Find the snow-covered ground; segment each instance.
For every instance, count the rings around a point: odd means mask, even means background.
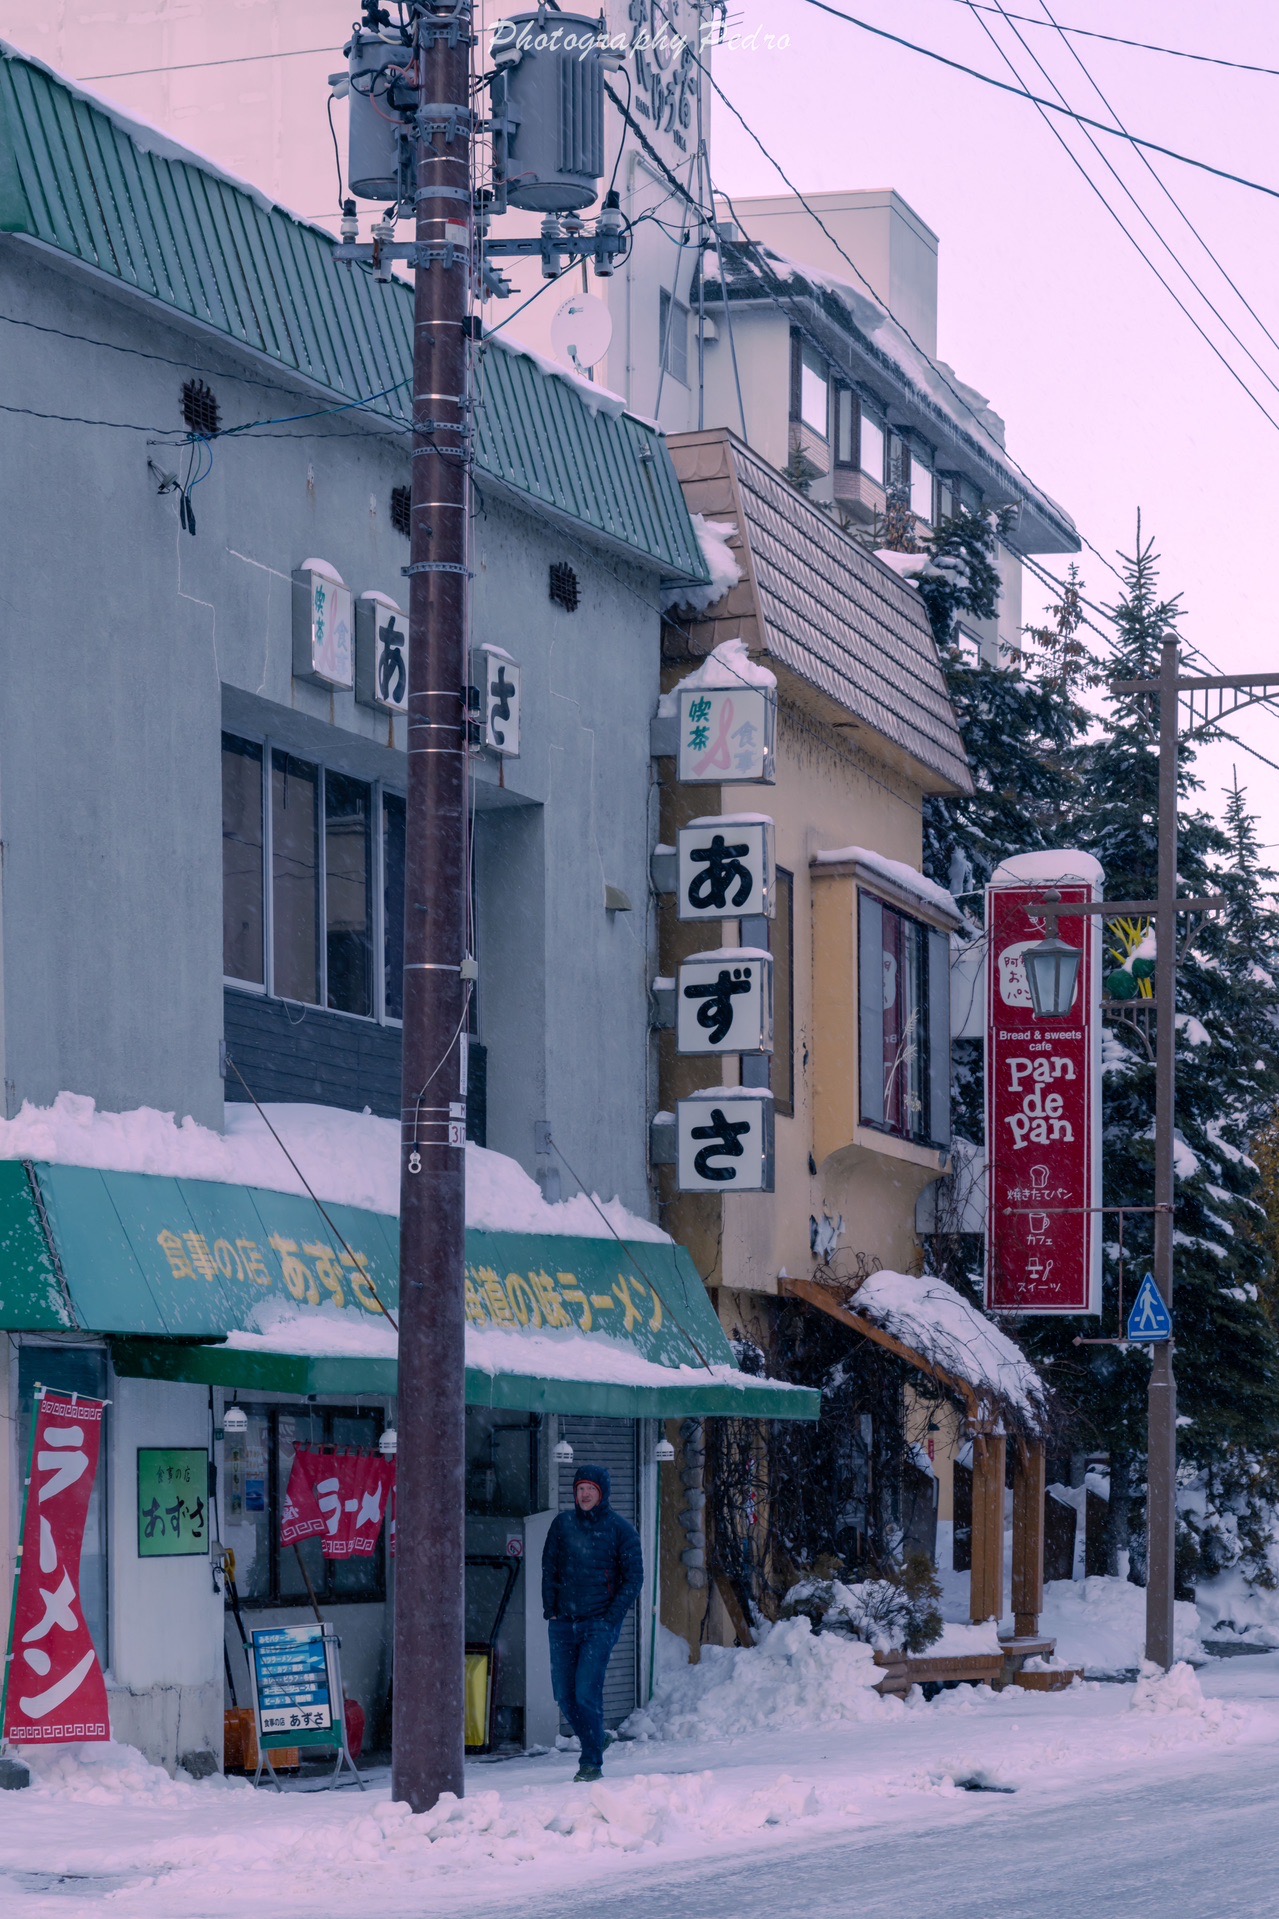
[[[601,1785],[573,1786],[571,1752],[469,1768],[467,1798],[416,1818],[391,1801],[385,1778],[360,1793],[256,1792],[242,1782],[172,1780],[121,1747],[39,1758],[34,1788],[0,1796],[0,1911],[25,1919],[118,1912],[137,1919],[303,1919],[505,1911],[531,1902],[580,1913],[621,1888],[759,1858],[763,1870],[780,1846],[804,1855],[814,1847],[956,1831],[999,1807],[1067,1810],[1073,1797],[1110,1789],[1118,1806],[1128,1791],[1165,1779],[1194,1798],[1219,1764],[1272,1776],[1279,1753],[1279,1655],[1233,1660],[1127,1685],[1084,1683],[1059,1696],[962,1688],[932,1702],[881,1700],[869,1690],[865,1649],[829,1638],[813,1642],[800,1620],[778,1630],[757,1654],[723,1654],[696,1670],[668,1666],[644,1738],[612,1747]],[[771,1903],[772,1919],[813,1909]]]

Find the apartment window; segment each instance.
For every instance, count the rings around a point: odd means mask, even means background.
[[[958,499],[957,484],[954,476],[937,474],[937,513],[939,521],[944,521],[955,517],[958,510]]]
[[[859,409],[859,441],[858,462],[860,469],[878,484],[883,486],[885,475],[885,448],[886,436],[884,422],[870,411],[863,401]]]
[[[851,467],[856,466],[856,400],[852,389],[842,386],[836,386],[833,397],[834,433],[834,458],[836,466]]]
[[[862,1124],[907,1140],[942,1146],[950,1139],[949,939],[947,933],[926,925],[862,889],[859,895],[859,1036],[860,1112]]]
[[[223,737],[222,753],[223,837],[223,917],[224,971],[228,976],[259,985],[265,984],[263,765],[261,744]]]
[[[925,522],[932,524],[934,513],[933,486],[934,477],[931,469],[921,454],[912,451],[910,462],[910,503],[912,513]]]
[[[236,1553],[237,1585],[241,1599],[257,1606],[307,1606],[307,1577],[318,1601],[328,1603],[382,1601],[386,1593],[386,1529],[374,1554],[339,1562],[324,1558],[319,1537],[288,1548],[279,1545],[280,1518],[296,1447],[375,1448],[385,1421],[381,1413],[316,1407],[243,1405],[249,1424],[243,1435],[227,1435],[224,1454],[225,1544]]]
[[[267,991],[277,997],[366,1018],[401,1018],[405,821],[403,797],[263,742],[223,735],[224,973],[229,981]]]
[[[794,1016],[793,993],[794,961],[794,879],[790,872],[778,867],[776,871],[776,911],[771,930],[774,978],[774,1050],[772,1058],[772,1087],[776,1111],[788,1116],[794,1113]]]
[[[685,387],[689,387],[689,343],[690,309],[662,288],[659,295],[659,331],[662,366],[665,372]]]
[[[896,433],[889,431],[886,435],[886,485],[896,491],[909,490],[909,450],[905,441]]]
[[[829,400],[827,370],[819,357],[805,346],[801,351],[799,389],[799,416],[802,422],[824,440],[829,432],[828,412]]]

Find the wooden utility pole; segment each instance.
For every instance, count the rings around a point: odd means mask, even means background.
[[[463,1793],[465,1613],[464,1479],[465,1021],[467,814],[466,664],[470,426],[469,337],[472,229],[469,0],[418,0],[412,11],[418,80],[415,138],[416,219],[407,810],[404,949],[397,1518],[392,1795],[419,1813],[446,1792]]]

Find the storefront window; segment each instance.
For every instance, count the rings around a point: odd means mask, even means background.
[[[223,1464],[225,1516],[224,1541],[236,1553],[236,1581],[241,1601],[249,1605],[309,1605],[308,1581],[317,1601],[327,1604],[344,1601],[381,1601],[386,1595],[386,1528],[373,1555],[343,1562],[324,1558],[320,1538],[308,1539],[297,1548],[279,1546],[281,1514],[296,1447],[375,1448],[385,1423],[384,1414],[305,1406],[245,1406],[247,1432],[225,1437]]]
[[[862,890],[859,896],[859,1020],[860,1106],[862,1124],[910,1140],[942,1145],[950,1139],[949,937]]]
[[[371,788],[361,781],[330,771],[325,776],[325,884],[327,951],[327,1002],[330,1008],[368,1017],[373,1013]]]
[[[383,797],[384,873],[384,933],[385,1012],[388,1019],[402,1019],[406,808],[404,798],[388,794]]]
[[[36,1385],[41,1385],[99,1400],[109,1400],[106,1353],[98,1348],[22,1346],[19,1353],[19,1466],[24,1476],[31,1440]],[[109,1407],[104,1422],[100,1463],[87,1514],[80,1571],[79,1592],[85,1619],[103,1668],[109,1665],[107,1481],[112,1433]]]
[[[265,982],[263,890],[263,752],[259,743],[223,736],[222,748],[223,838],[223,909],[224,975],[261,986]]]
[[[310,1004],[319,1002],[319,917],[318,768],[278,750],[272,756],[272,896],[274,941],[273,986],[280,997]]]

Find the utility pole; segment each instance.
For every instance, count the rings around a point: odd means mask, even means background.
[[[415,121],[415,270],[403,1028],[396,1595],[395,1599],[392,1795],[417,1812],[464,1788],[464,1669],[465,1095],[463,1084],[466,936],[468,529],[470,424],[469,331],[472,225],[469,0],[427,0],[413,8],[418,87]]]

